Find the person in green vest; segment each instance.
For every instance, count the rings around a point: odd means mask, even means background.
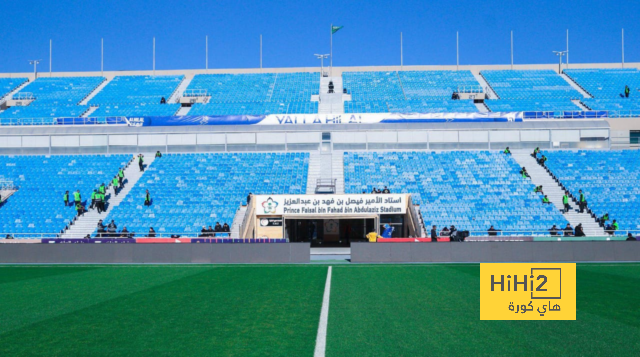
[[[536,147],[531,155],[533,158],[537,159],[537,155],[540,151],[539,147]]]
[[[579,200],[579,205],[580,213],[584,213],[584,209],[587,205],[586,199],[582,191],[583,190],[579,190],[579,195],[580,193]]]
[[[511,153],[509,147],[505,147],[507,148],[502,152],[505,154],[510,155]]]
[[[162,156],[161,152],[159,151],[157,151],[155,155],[155,158],[161,158]]]
[[[545,204],[549,204],[551,203],[547,196],[548,195],[545,195],[542,200],[542,203]]]
[[[613,230],[615,231],[619,230],[619,225],[615,219],[614,218],[612,225]]]
[[[74,201],[76,205],[81,202],[81,195],[79,190],[77,190],[73,193],[74,197]]]
[[[119,186],[121,187],[123,186],[124,176],[124,171],[121,167],[118,173]]]
[[[543,194],[543,189],[541,188],[543,188],[541,184],[540,186],[536,186],[534,189],[534,193],[538,193],[538,192]]]
[[[64,203],[65,207],[69,205],[69,191],[68,192],[67,190],[63,196]]]
[[[145,206],[149,206],[151,205],[151,201],[150,194],[148,190],[146,190],[146,192],[144,204]]]
[[[102,183],[98,190],[99,192],[100,193],[104,195],[106,192],[106,188],[104,183]]]
[[[112,184],[114,191],[114,193],[117,197],[119,185],[119,181],[118,176],[115,176],[112,180]]]
[[[530,177],[525,167],[523,167],[520,172],[520,173],[523,179],[524,178],[528,178]]]
[[[97,189],[94,189],[91,195],[91,202],[90,209],[94,209],[95,207],[96,201]]]
[[[566,191],[562,199],[563,201],[564,208],[563,213],[565,213],[569,212],[570,207],[569,205],[569,201],[568,194]]]
[[[628,98],[629,98],[630,91],[630,87],[629,89],[628,85],[625,85],[624,94],[625,92],[625,97]]]
[[[543,166],[545,166],[545,164],[547,160],[547,159],[545,155],[542,155],[540,159],[538,159],[538,163]]]
[[[141,172],[145,171],[144,170],[144,158],[142,154],[139,154],[138,157],[138,163],[140,171]]]
[[[604,227],[606,223],[609,219],[609,215],[610,214],[606,213],[596,221],[599,223],[601,227]]]
[[[99,192],[96,195],[96,207],[99,214],[105,211],[104,207],[104,201],[105,195]]]
[[[75,206],[77,213],[78,216],[82,216],[84,214],[85,210],[81,203],[80,202],[76,202]]]

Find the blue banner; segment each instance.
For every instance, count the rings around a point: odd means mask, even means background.
[[[171,126],[216,125],[251,125],[260,123],[266,116],[264,115],[233,115],[229,116],[178,116],[156,117],[128,117],[127,120],[129,126]]]

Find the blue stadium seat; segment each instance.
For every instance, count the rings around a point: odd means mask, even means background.
[[[555,224],[561,227],[568,223],[563,215],[555,208],[541,203],[542,196],[533,192],[534,186],[530,180],[522,178],[519,173],[520,167],[513,158],[499,152],[479,151],[455,151],[451,152],[344,152],[344,165],[345,193],[371,192],[374,187],[380,189],[386,186],[394,193],[411,193],[414,203],[419,204],[426,228],[435,225],[441,230],[444,226],[455,225],[458,230],[469,230],[472,234],[486,234],[487,229],[492,225],[507,235],[547,235],[550,227]]]
[[[584,97],[553,70],[483,70],[480,73],[500,99],[532,100],[540,100],[581,99]]]
[[[110,81],[104,88],[89,101],[89,105],[94,106],[121,104],[135,105],[144,104],[160,104],[161,98],[163,97],[168,100],[184,79],[184,75],[172,75],[168,76],[117,76]]]

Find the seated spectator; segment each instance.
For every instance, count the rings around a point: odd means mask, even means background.
[[[222,232],[222,227],[219,222],[216,222],[216,224],[214,228],[214,232]]]
[[[155,158],[160,158],[162,157],[162,153],[159,151],[157,151],[155,155]]]
[[[574,234],[573,229],[569,223],[567,223],[567,225],[564,229],[564,236],[573,236]]]
[[[376,194],[377,192],[377,190],[374,186],[371,192],[371,194]]]
[[[117,227],[113,219],[109,224],[107,228],[107,236],[110,237],[115,237],[117,234]]]
[[[559,230],[555,224],[550,228],[552,229],[549,229],[550,233],[550,235],[555,236],[557,236],[559,232]]]
[[[97,224],[97,228],[100,229],[100,228],[104,229],[104,226],[103,221],[101,218]]]
[[[5,238],[5,239],[10,240],[10,239],[14,239],[14,238],[11,234],[7,234]]]
[[[208,235],[208,229],[207,231],[206,226],[202,226],[201,233],[199,236],[200,237],[207,237]]]
[[[129,232],[126,227],[126,226],[124,227],[123,228],[120,233],[120,237],[123,238],[128,238],[129,236]]]
[[[581,223],[577,225],[575,229],[575,236],[578,237],[584,237],[586,236],[583,230],[582,224]]]
[[[384,190],[383,188],[382,193],[389,194],[390,192],[390,190],[386,187],[388,186],[384,186]]]
[[[149,229],[148,236],[146,237],[151,238],[155,238],[156,236],[156,232],[153,227],[150,227]]]
[[[497,234],[499,231],[500,230],[496,230],[492,224],[488,230],[488,235],[491,236],[497,236]]]
[[[447,227],[445,226],[442,230],[439,235],[444,237],[445,236],[450,236],[451,233]]]
[[[209,226],[207,230],[207,235],[205,236],[210,237],[214,237],[215,235],[215,230],[211,227],[213,226]]]
[[[88,234],[83,238],[86,239],[91,239],[91,235],[89,234]]]
[[[160,104],[166,104],[166,100],[165,97],[161,97]]]
[[[230,228],[229,225],[225,222],[222,228],[222,232],[228,232],[226,233],[230,232]]]
[[[626,241],[634,241],[638,240],[631,234],[633,233],[628,233]]]

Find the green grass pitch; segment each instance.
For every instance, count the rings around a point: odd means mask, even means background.
[[[42,355],[46,356],[313,356],[328,265],[254,265],[198,266],[173,265],[165,266],[0,266],[0,356]],[[326,351],[327,356],[601,356],[638,356],[640,348],[640,264],[579,264],[577,270],[577,321],[479,321],[479,265],[363,265],[333,264]]]

